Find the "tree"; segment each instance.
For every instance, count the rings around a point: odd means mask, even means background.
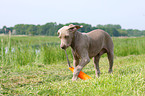
[[[8,30],[6,26],[3,26],[2,31],[5,35],[6,34],[8,33]]]
[[[127,31],[124,29],[117,29],[119,33],[119,36],[128,36]]]
[[[12,30],[15,30],[17,35],[30,35],[28,34],[35,35],[41,35],[56,36],[57,34],[58,29],[64,26],[67,26],[71,24],[78,25],[82,25],[84,26],[77,31],[84,32],[89,32],[95,29],[101,29],[107,32],[112,36],[145,36],[145,30],[140,31],[142,30],[132,29],[122,29],[120,25],[116,24],[115,25],[111,24],[101,25],[100,24],[96,26],[92,26],[91,24],[81,23],[76,23],[78,22],[63,24],[58,24],[55,22],[51,22],[47,23],[43,25],[26,24],[18,24],[13,27],[8,27],[4,26],[2,27],[4,28],[0,29],[0,33],[3,33],[8,34],[9,30],[12,32]]]

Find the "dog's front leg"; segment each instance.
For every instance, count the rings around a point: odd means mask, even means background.
[[[79,63],[79,59],[75,59],[74,58],[73,63],[74,68],[76,68]]]
[[[78,66],[74,69],[73,76],[72,80],[74,81],[78,79],[78,76],[80,72],[83,68],[84,66],[90,62],[90,58],[88,57],[84,58],[82,58],[81,61]]]

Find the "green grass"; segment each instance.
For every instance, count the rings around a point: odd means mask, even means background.
[[[59,95],[63,96],[67,95],[72,96],[76,95],[77,96],[89,96],[117,96],[119,95],[124,96],[128,95],[137,96],[143,96],[145,93],[145,62],[145,55],[135,55],[131,56],[121,57],[117,57],[115,58],[114,67],[114,71],[111,75],[107,73],[108,67],[108,61],[106,57],[101,59],[100,64],[101,74],[100,78],[96,78],[95,76],[94,67],[92,63],[92,61],[82,70],[93,78],[94,79],[84,81],[84,80],[79,79],[78,81],[72,82],[71,80],[72,76],[72,72],[68,69],[67,64],[67,62],[64,62],[56,64],[47,65],[39,63],[32,63],[28,65],[24,66],[14,66],[8,65],[10,66],[1,67],[0,76],[1,87],[0,88],[0,94],[3,95],[33,95],[54,96]]]
[[[12,48],[14,46],[18,46],[19,44],[19,46],[34,45],[38,45],[50,43],[59,43],[59,38],[55,36],[13,36],[13,34],[10,38]],[[0,40],[4,39],[3,40],[4,47],[5,45],[6,47],[9,42],[9,36],[0,36]],[[0,42],[0,46],[1,44],[3,42]]]
[[[85,72],[93,78],[93,79],[85,81],[79,79],[78,81],[74,82],[71,81],[72,76],[72,72],[68,68],[64,51],[59,48],[60,41],[57,37],[41,36],[12,36],[9,38],[8,36],[0,37],[1,42],[0,43],[0,95],[41,95],[45,96],[50,95],[50,96],[59,95],[70,95],[97,96],[95,95],[104,96],[116,96],[120,95],[124,96],[128,95],[141,96],[145,95],[145,58],[145,37],[131,38],[113,38],[115,58],[114,63],[114,73],[111,75],[107,73],[108,69],[108,61],[106,55],[103,55],[100,62],[101,76],[100,78],[96,78],[95,75],[94,66],[91,61],[83,70]],[[70,47],[67,51],[69,56],[70,61],[72,61],[72,56]],[[6,54],[6,46],[8,50]]]
[[[121,56],[136,55],[145,54],[145,49],[144,51],[145,45],[145,38],[144,37],[140,37],[138,38],[113,38],[114,48],[114,54],[117,56]]]
[[[63,50],[59,47],[60,40],[56,37],[44,36],[24,36],[20,37],[12,36],[9,40],[8,36],[4,36],[6,37],[0,37],[2,42],[0,44],[1,45],[0,52],[0,61],[2,65],[10,65],[8,64],[15,65],[26,65],[32,62],[34,62],[46,64],[60,63],[66,60],[65,54]],[[141,37],[137,38],[113,38],[114,46],[114,55],[118,57],[123,56],[134,55],[138,55],[145,54],[145,49],[144,51],[145,45],[145,39],[144,37]],[[67,51],[69,55],[70,60],[72,60],[71,50],[70,47]],[[5,55],[6,47],[8,48],[8,53],[6,54]],[[11,52],[12,49],[15,49],[15,52]],[[36,51],[41,51],[37,54],[36,55]],[[106,55],[102,56],[105,57],[106,57]]]

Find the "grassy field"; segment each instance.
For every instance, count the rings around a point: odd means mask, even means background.
[[[64,51],[60,49],[58,43],[61,41],[56,37],[52,37],[38,36],[34,37],[30,36],[21,37],[13,36],[9,38],[7,36],[3,37],[0,37],[1,41],[0,43],[1,47],[0,52],[0,95],[35,95],[52,96],[56,95],[57,96],[61,95],[63,96],[68,95],[73,96],[71,95],[82,96],[119,96],[129,95],[138,96],[144,96],[145,94],[145,48],[145,37],[137,38],[113,38],[115,48],[114,51],[115,55],[114,64],[114,68],[113,66],[114,71],[111,75],[107,73],[109,67],[107,57],[104,55],[100,62],[100,66],[101,74],[100,78],[95,78],[95,72],[93,62],[92,60],[83,70],[86,73],[92,77],[93,79],[85,81],[79,79],[78,81],[72,82],[71,80],[72,76],[72,72],[68,69]],[[69,58],[72,62],[72,57],[70,48],[68,50]]]
[[[18,46],[23,45],[21,46],[32,45],[37,45],[49,43],[55,43],[53,42],[58,43],[59,43],[59,38],[54,36],[10,36],[10,39],[9,36],[0,36],[0,40],[4,39],[3,40],[4,47],[5,45],[6,47],[9,43],[9,39],[10,40],[11,46]],[[1,41],[0,44],[2,43]]]

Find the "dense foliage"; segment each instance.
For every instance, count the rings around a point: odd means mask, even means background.
[[[114,37],[121,36],[145,36],[145,30],[129,29],[122,29],[120,25],[106,24],[108,25],[101,25],[93,26],[89,24],[81,23],[71,23],[63,24],[59,24],[52,22],[48,23],[47,23],[43,25],[39,25],[27,24],[18,24],[13,27],[8,27],[4,26],[2,27],[4,28],[0,29],[0,33],[8,34],[9,30],[10,32],[11,30],[12,34],[19,35],[43,35],[52,36],[56,36],[57,30],[63,26],[71,24],[79,25],[83,25],[83,28],[79,29],[80,32],[88,32],[95,29],[102,29],[109,33],[112,36],[116,36]]]

